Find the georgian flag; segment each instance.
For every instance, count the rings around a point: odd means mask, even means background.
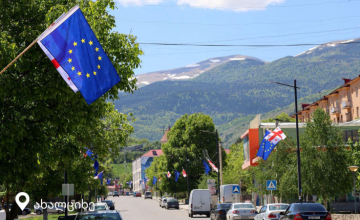
[[[186,177],[187,175],[187,174],[183,168],[182,173],[183,177]]]
[[[95,175],[94,179],[102,179],[103,173],[103,171],[101,172],[96,176]]]
[[[167,177],[170,178],[171,176],[171,174],[168,170]]]
[[[218,168],[212,163],[210,159],[207,158],[209,164],[215,172],[218,172]]]
[[[161,182],[161,175],[159,178],[159,182]]]
[[[285,139],[286,137],[286,136],[283,132],[278,126],[274,131],[270,132],[270,134],[265,137],[265,139],[273,144],[274,146],[278,144],[279,141],[280,143],[280,141]]]

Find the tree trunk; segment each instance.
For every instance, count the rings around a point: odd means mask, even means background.
[[[324,202],[323,200],[325,208],[328,210],[328,197],[326,196],[324,196]]]

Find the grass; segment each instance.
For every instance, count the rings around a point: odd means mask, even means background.
[[[126,173],[127,173],[131,174],[132,164],[133,163],[127,163],[127,172],[125,170],[124,164],[111,164],[112,167],[115,174],[115,177],[120,177],[121,174]]]
[[[52,214],[48,214],[48,220],[58,220],[58,217],[61,216],[65,216],[65,214],[60,214],[50,213]],[[23,219],[32,220],[43,220],[43,215],[37,215],[33,217],[29,217]],[[77,212],[69,212],[68,215],[73,215],[77,214]]]

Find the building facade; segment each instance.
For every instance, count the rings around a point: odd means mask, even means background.
[[[150,150],[150,151],[138,158],[132,162],[132,180],[133,188],[132,186],[133,191],[141,191],[145,190],[146,186],[145,178],[149,179],[145,174],[145,170],[149,167],[153,161],[154,158],[163,154],[162,150]]]

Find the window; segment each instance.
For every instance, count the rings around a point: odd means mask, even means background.
[[[358,97],[358,88],[356,86],[356,97]]]
[[[348,131],[343,131],[343,139],[345,143],[350,139],[354,142],[360,141],[359,140],[358,130],[346,130]]]
[[[341,115],[341,121],[339,122],[343,122],[343,115]]]
[[[359,117],[359,107],[357,107],[357,117]]]

